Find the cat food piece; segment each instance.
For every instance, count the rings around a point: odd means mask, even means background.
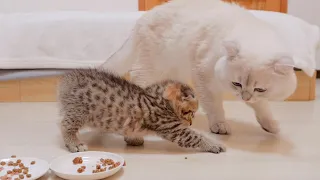
[[[12,172],[13,171],[9,170],[8,169],[7,174],[12,174]]]
[[[28,174],[28,170],[24,169],[26,170],[23,170],[23,174]]]
[[[11,158],[16,158],[16,155],[12,155]]]
[[[80,173],[84,172],[86,168],[86,166],[80,166],[82,167],[78,168],[77,172]]]
[[[81,168],[78,168],[77,172],[80,173],[84,172],[85,170],[84,169],[80,167]]]
[[[2,161],[0,164],[0,165],[5,166],[6,164],[6,162]]]
[[[33,161],[29,164],[33,165],[37,162]]]
[[[115,162],[111,159],[104,159],[103,164],[106,165],[113,165],[114,163]]]
[[[109,168],[109,170],[113,169],[119,166],[120,166],[120,162],[116,162],[116,163],[111,165]]]
[[[27,174],[26,176],[27,178],[31,178],[33,176],[31,174]]]
[[[116,167],[120,166],[120,162],[116,162],[118,163],[115,163],[115,167]]]
[[[20,162],[21,164],[21,159],[19,159],[15,162],[19,164]]]
[[[24,175],[22,174],[20,174],[19,177],[20,179],[24,179]]]
[[[82,161],[82,157],[77,157],[73,159],[73,164],[82,164],[83,160]]]
[[[14,162],[13,164],[13,161],[9,161],[8,164],[8,166],[13,166]]]
[[[106,166],[105,168],[101,168],[100,171],[101,172],[105,172],[106,170]]]

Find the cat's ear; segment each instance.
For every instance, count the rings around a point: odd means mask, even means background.
[[[164,94],[163,92],[163,97],[168,100],[172,100],[171,101],[178,99],[176,98],[179,97],[181,93],[181,86],[177,84],[169,84],[165,89]]]
[[[233,41],[223,41],[223,44],[222,44],[224,48],[228,58],[228,60],[234,60],[236,56],[237,57],[239,55],[240,49],[239,44],[237,42]]]
[[[287,56],[277,56],[273,61],[272,66],[275,73],[282,75],[286,75],[293,72],[294,70],[294,61],[291,57]]]

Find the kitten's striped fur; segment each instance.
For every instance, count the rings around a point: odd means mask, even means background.
[[[59,96],[60,108],[63,118],[61,122],[61,127],[62,133],[66,147],[72,152],[86,151],[88,149],[86,145],[80,142],[76,135],[82,127],[87,126],[107,132],[117,133],[123,135],[128,145],[142,145],[144,141],[142,137],[150,133],[154,133],[162,138],[173,142],[182,147],[189,148],[194,148],[207,152],[218,153],[226,150],[222,145],[207,138],[189,128],[189,124],[198,108],[198,101],[194,96],[193,90],[188,86],[179,82],[167,80],[150,86],[144,89],[128,81],[113,74],[95,69],[79,69],[66,73],[61,80],[59,91]]]

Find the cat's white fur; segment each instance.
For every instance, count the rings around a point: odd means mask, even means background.
[[[231,131],[226,121],[222,101],[222,92],[228,89],[254,109],[258,121],[264,130],[275,134],[280,130],[269,108],[268,100],[283,100],[292,94],[296,87],[296,78],[293,68],[293,62],[292,58],[281,41],[281,39],[271,25],[256,18],[246,10],[236,5],[223,2],[219,0],[175,0],[169,3],[155,8],[144,15],[138,20],[132,35],[123,48],[106,62],[103,67],[123,74],[131,70],[131,76],[133,81],[143,86],[150,84],[156,81],[167,79],[173,79],[185,82],[192,79],[202,106],[207,115],[212,133],[227,134]],[[237,87],[234,83],[240,83],[242,87]],[[261,93],[256,90],[267,90]]]

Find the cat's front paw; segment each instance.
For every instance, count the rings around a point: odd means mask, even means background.
[[[228,123],[226,122],[220,122],[218,123],[213,123],[210,128],[211,132],[217,134],[223,134],[221,135],[231,134],[231,129]]]
[[[266,131],[267,132],[271,133],[276,134],[280,132],[280,129],[278,124],[277,121],[273,120],[264,119],[262,120],[261,118],[261,120],[257,118],[260,125],[261,125],[262,129]]]
[[[127,144],[127,145],[132,146],[142,146],[144,143],[144,139],[139,137],[140,138],[136,137],[124,137],[124,139]]]
[[[226,152],[226,147],[224,145],[220,144],[216,144],[212,146],[211,147],[208,151],[209,152],[213,153],[218,154],[222,152]]]
[[[83,143],[81,143],[73,145],[69,144],[64,145],[67,147],[69,151],[73,153],[78,152],[83,152],[88,150],[88,149],[87,145]]]

